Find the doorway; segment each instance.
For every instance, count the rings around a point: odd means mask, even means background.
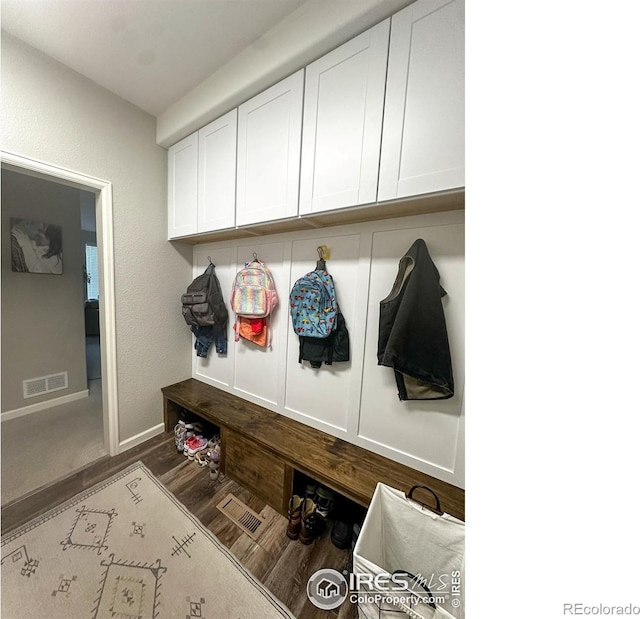
[[[99,253],[96,220],[95,195],[90,192],[80,191],[80,206],[83,266],[84,318],[85,342],[87,381],[101,380],[100,337],[100,324]]]
[[[38,397],[21,401],[15,391],[19,380],[7,381],[4,376],[19,372],[15,369],[17,357],[3,343],[2,368],[3,379],[2,410],[3,447],[11,444],[11,435],[17,435],[22,440],[27,433],[26,445],[38,445],[35,461],[28,446],[24,451],[24,467],[37,461],[37,469],[52,469],[53,428],[61,435],[67,433],[76,438],[72,448],[61,447],[60,451],[67,452],[67,457],[53,474],[64,477],[83,465],[104,455],[116,455],[119,451],[118,436],[113,259],[111,185],[107,182],[2,151],[2,174],[18,175],[26,181],[53,183],[68,195],[79,196],[78,218],[83,211],[81,228],[78,220],[78,238],[74,240],[71,228],[67,225],[67,240],[75,242],[76,257],[80,262],[73,285],[79,285],[80,306],[77,313],[80,345],[82,352],[82,372],[73,364],[76,357],[52,364],[62,371],[51,376],[34,370],[44,367],[42,358],[57,356],[54,336],[51,344],[20,353],[29,364],[29,354],[33,355],[33,378],[46,380],[36,384],[37,388],[53,386],[59,392]],[[47,300],[62,296],[63,278],[51,275],[57,271],[39,270],[41,265],[32,263],[28,274],[19,273],[21,286],[36,288],[34,305],[47,306]],[[12,257],[7,248],[11,225],[6,211],[16,206],[3,203],[3,277]],[[73,407],[87,411],[94,406],[91,428],[80,428]],[[15,317],[17,309],[11,305],[12,297],[3,295],[3,330],[11,335],[11,327],[4,314],[5,304]],[[58,254],[56,269],[64,271],[65,259],[73,256],[72,245],[68,245],[68,252]],[[54,424],[49,431],[38,429],[37,420],[47,416]],[[73,319],[69,315],[68,320],[59,321],[60,329]],[[69,348],[74,337],[58,335],[58,341],[69,337]],[[85,380],[85,389],[78,388],[78,380]],[[45,220],[46,215],[30,218]],[[70,295],[76,295],[76,288],[72,287]],[[7,503],[3,487],[3,505]],[[87,415],[82,418],[82,424],[89,419]],[[3,452],[3,479],[5,457]]]

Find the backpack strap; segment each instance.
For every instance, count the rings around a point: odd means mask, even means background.
[[[267,315],[266,320],[266,322],[268,333],[267,349],[272,349],[272,339],[271,318],[271,312]]]
[[[330,340],[327,343],[327,358],[325,362],[328,366],[333,364],[333,358],[335,338],[335,332],[333,332],[329,337],[324,339]]]

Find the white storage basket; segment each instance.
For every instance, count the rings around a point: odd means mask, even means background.
[[[407,495],[391,487],[378,483],[354,550],[354,577],[357,587],[359,619],[402,619],[407,616],[416,619],[464,619],[464,562],[465,526],[463,522],[441,511],[438,497],[428,488],[416,485]],[[437,507],[431,508],[413,499],[413,493],[418,488],[423,488],[434,495]]]

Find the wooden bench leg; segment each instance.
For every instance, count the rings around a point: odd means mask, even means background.
[[[176,425],[181,417],[182,408],[174,402],[164,397],[164,424],[166,433],[173,432]]]

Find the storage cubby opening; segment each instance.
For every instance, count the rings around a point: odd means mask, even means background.
[[[293,494],[304,498],[308,489],[315,488],[315,496],[314,500],[318,499],[322,502],[322,496],[318,496],[318,490],[321,495],[333,494],[333,507],[326,518],[327,524],[325,534],[329,533],[334,522],[337,520],[348,523],[352,525],[360,525],[363,521],[366,514],[366,508],[336,491],[329,486],[299,471],[294,469],[293,476]],[[328,494],[322,491],[329,490]]]
[[[177,421],[183,421],[187,424],[198,424],[202,429],[202,433],[205,438],[210,439],[216,436],[220,437],[221,435],[220,427],[205,419],[197,415],[185,408],[175,404],[174,411],[177,416]]]

